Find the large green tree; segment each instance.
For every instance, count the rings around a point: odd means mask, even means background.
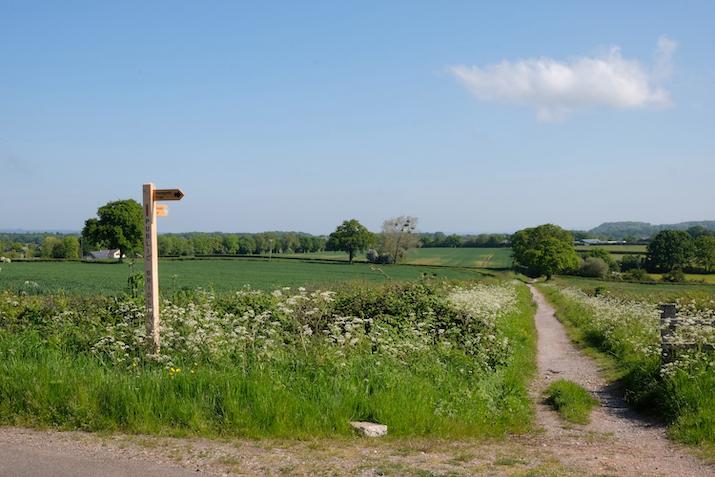
[[[132,199],[108,202],[97,210],[98,218],[91,218],[86,221],[82,233],[83,238],[96,246],[102,246],[120,250],[120,262],[124,255],[135,252],[141,248],[143,232],[143,211],[141,205]]]
[[[699,265],[701,265],[706,272],[710,273],[715,266],[715,236],[701,235],[695,241],[695,258]]]
[[[650,272],[659,272],[668,273],[676,269],[682,269],[689,265],[694,256],[694,245],[692,237],[687,233],[683,231],[673,230],[663,230],[657,234],[649,244],[647,248],[646,267]]]
[[[62,243],[60,239],[55,236],[47,236],[42,240],[41,251],[41,258],[62,258],[63,254],[61,251]]]
[[[368,248],[374,241],[374,235],[364,226],[355,219],[345,221],[340,225],[336,229],[328,238],[327,247],[331,250],[337,250],[346,252],[349,256],[349,262],[353,264],[354,255],[359,252]]]
[[[555,274],[563,271],[577,268],[579,264],[579,258],[574,248],[573,237],[571,233],[555,225],[545,224],[532,228],[527,228],[519,231],[514,234],[511,241],[513,254],[515,263],[525,269],[528,274],[534,276],[540,276],[544,275],[549,279]]]
[[[65,236],[62,242],[63,246],[64,258],[69,259],[75,260],[80,258],[81,251],[80,250],[80,244],[78,238],[75,236]]]

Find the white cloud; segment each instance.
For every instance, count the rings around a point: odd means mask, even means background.
[[[672,57],[677,47],[677,43],[674,41],[662,35],[658,40],[657,48],[654,55],[654,69],[653,74],[656,81],[669,78],[672,73]]]
[[[578,57],[563,61],[547,58],[532,58],[513,62],[505,60],[499,63],[482,67],[461,65],[450,68],[451,73],[479,100],[525,105],[535,109],[538,119],[544,121],[554,121],[562,119],[572,111],[593,107],[607,107],[617,109],[666,106],[670,104],[670,93],[659,84],[672,73],[671,58],[677,46],[675,42],[665,37],[660,37],[654,57],[654,63],[651,71],[637,61],[623,58],[618,47],[612,47],[606,54],[592,57]]]

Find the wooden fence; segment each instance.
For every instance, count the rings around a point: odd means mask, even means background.
[[[715,351],[715,345],[707,343],[674,343],[673,339],[676,335],[679,324],[686,322],[704,326],[711,326],[715,327],[715,320],[698,320],[677,318],[677,307],[674,303],[660,304],[661,315],[660,318],[661,342],[661,361],[664,365],[673,361],[678,350],[689,349],[700,349],[704,350]]]

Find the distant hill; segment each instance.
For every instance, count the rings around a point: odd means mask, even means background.
[[[700,226],[710,230],[715,230],[715,219],[708,221],[695,221],[683,222],[675,224],[662,224],[656,225],[644,222],[627,221],[621,222],[606,222],[590,230],[589,233],[596,236],[611,237],[615,239],[622,239],[626,237],[647,238],[651,237],[660,231],[669,229],[674,230],[686,230],[691,227]]]

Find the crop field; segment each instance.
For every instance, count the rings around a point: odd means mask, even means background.
[[[164,292],[201,288],[223,292],[237,290],[247,285],[256,289],[271,290],[283,287],[318,287],[356,281],[360,282],[381,283],[392,281],[417,280],[425,274],[434,277],[461,280],[477,279],[485,276],[477,270],[400,265],[374,266],[362,263],[319,263],[298,260],[226,259],[208,259],[204,260],[160,260],[160,285]],[[142,261],[135,262],[133,266],[128,263],[87,263],[59,262],[14,262],[2,265],[0,272],[0,290],[52,293],[62,291],[69,293],[94,294],[98,293],[113,294],[126,290],[129,274],[143,272]]]
[[[671,302],[686,297],[701,297],[705,299],[715,299],[715,285],[688,283],[665,283],[661,282],[645,283],[639,283],[601,280],[597,279],[572,276],[560,276],[553,279],[554,283],[562,287],[569,287],[576,288],[591,294],[598,288],[614,295],[626,298],[664,302]]]
[[[635,253],[646,253],[646,245],[638,244],[634,245],[622,244],[624,245],[618,244],[620,245],[579,245],[575,247],[577,251],[582,252],[588,251],[597,248],[601,248],[606,250],[612,254]]]
[[[480,268],[489,269],[502,269],[512,267],[511,248],[439,248],[420,248],[411,250],[403,264]],[[290,258],[301,258],[331,260],[342,260],[347,261],[347,254],[342,252],[319,252],[313,253],[289,254]],[[356,261],[365,262],[365,257],[360,255],[356,257]]]
[[[512,263],[511,252],[511,248],[421,248],[410,251],[405,263],[411,264],[461,267],[494,268],[498,269],[511,267]]]
[[[588,246],[580,245],[575,247],[577,252],[587,252],[591,250],[600,248],[608,251],[614,260],[621,261],[625,256],[642,255],[646,254],[646,245],[598,245]]]
[[[591,348],[611,361],[625,388],[627,400],[634,406],[656,412],[667,420],[671,437],[686,443],[712,445],[715,441],[715,365],[714,354],[703,345],[715,343],[715,327],[707,325],[715,320],[715,287],[687,285],[646,285],[560,279],[540,286],[556,309],[558,317],[572,327],[572,336],[584,346]],[[666,300],[678,302],[678,319],[687,320],[669,342],[690,344],[690,348],[675,351],[674,359],[664,365],[661,360],[661,337],[659,304]],[[592,285],[601,287],[597,295]]]
[[[715,274],[711,273],[707,274],[697,274],[687,273],[684,275],[686,281],[694,284],[699,283],[715,285]],[[662,280],[663,274],[654,273],[649,275],[656,280]]]

